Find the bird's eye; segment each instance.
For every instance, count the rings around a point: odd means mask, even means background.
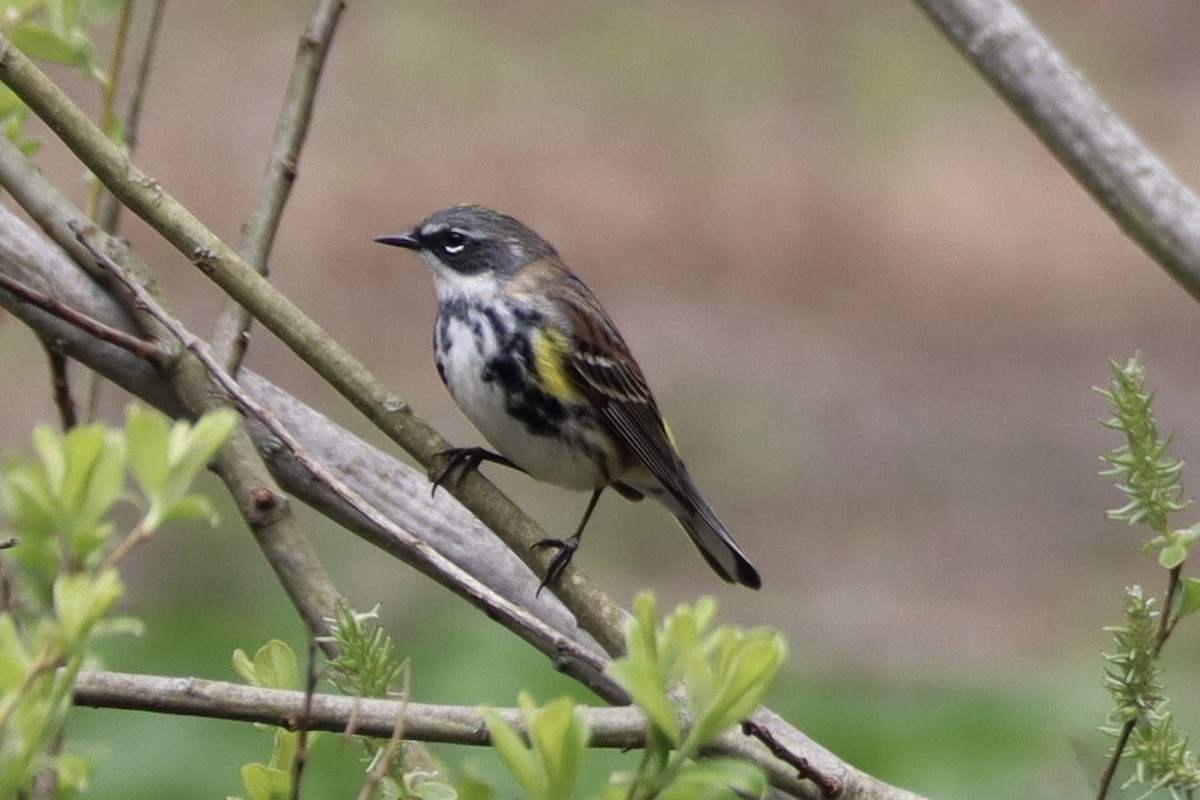
[[[450,255],[456,255],[462,252],[465,248],[468,242],[468,237],[464,234],[458,231],[450,230],[443,236],[442,247],[445,252]]]

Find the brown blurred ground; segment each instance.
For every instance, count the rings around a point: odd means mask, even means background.
[[[1097,472],[1097,454],[1117,441],[1094,422],[1106,409],[1089,387],[1107,380],[1106,358],[1145,352],[1164,429],[1176,429],[1179,456],[1199,454],[1196,305],[1117,230],[913,7],[903,3],[467,3],[351,2],[342,21],[272,268],[279,286],[452,438],[472,443],[476,436],[443,394],[429,359],[432,286],[418,261],[369,241],[453,202],[482,202],[516,214],[548,237],[605,302],[648,372],[698,481],[763,573],[765,589],[756,595],[720,585],[661,511],[606,498],[579,562],[622,598],[647,585],[674,601],[713,591],[737,620],[784,628],[801,659],[890,674],[934,662],[949,669],[1026,666],[1099,648],[1125,582],[1159,579],[1136,559],[1137,539],[1102,513],[1119,499]],[[252,200],[308,2],[172,3],[138,153],[139,164],[233,243]],[[1200,9],[1190,4],[1043,2],[1026,6],[1111,102],[1188,183],[1200,184],[1194,133],[1200,123]],[[29,425],[50,415],[38,350],[11,321],[0,327],[0,358],[23,391],[5,391],[4,441],[23,444]],[[218,295],[186,262],[131,220],[125,228],[199,331],[210,330]],[[251,346],[250,365],[360,430],[356,416],[261,330]],[[554,530],[572,524],[585,499],[504,479],[531,512]],[[399,566],[364,567],[372,585],[355,587],[369,604],[418,579]],[[79,196],[79,166],[48,145],[45,169]]]

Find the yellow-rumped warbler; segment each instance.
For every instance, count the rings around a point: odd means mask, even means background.
[[[570,539],[545,539],[536,546],[558,549],[541,585],[555,581],[570,561],[602,491],[609,485],[631,501],[650,495],[674,515],[715,572],[726,581],[759,589],[761,579],[692,482],[640,369],[618,331],[591,291],[565,266],[553,246],[515,218],[479,206],[463,205],[437,211],[410,231],[377,237],[374,241],[418,251],[433,275],[439,305],[433,341],[438,373],[459,407],[500,454],[476,447],[452,449],[445,454],[449,460],[434,482],[434,490],[457,466],[468,472],[485,460],[520,469],[538,480],[574,490],[593,490],[583,517]]]

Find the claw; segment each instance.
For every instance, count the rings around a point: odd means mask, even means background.
[[[436,454],[436,458],[448,460],[445,465],[432,479],[431,497],[435,494],[438,488],[443,485],[454,471],[459,471],[453,486],[458,486],[468,473],[477,470],[482,462],[486,461],[517,469],[521,469],[505,457],[487,450],[481,447],[458,447],[447,449]]]
[[[535,598],[549,584],[558,580],[572,559],[579,545],[579,538],[577,534],[566,540],[549,538],[541,540],[532,545],[533,549],[554,548],[558,551],[553,558],[535,593]]]

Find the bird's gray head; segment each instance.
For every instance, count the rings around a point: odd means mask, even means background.
[[[437,281],[462,277],[493,275],[505,280],[528,264],[543,258],[558,258],[555,249],[537,234],[515,218],[478,205],[460,205],[437,211],[407,232],[376,237],[374,241],[417,251],[429,265]]]

